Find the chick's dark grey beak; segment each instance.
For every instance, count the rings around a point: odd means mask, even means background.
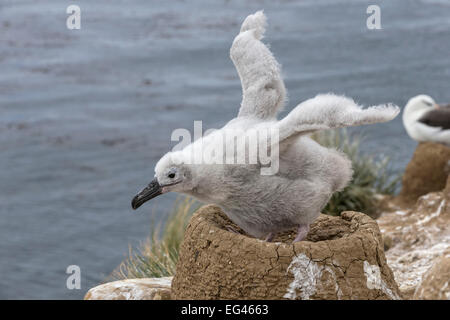
[[[146,187],[137,194],[133,199],[131,203],[132,208],[135,210],[141,206],[143,204],[153,198],[161,194],[162,194],[162,188],[157,179],[158,178],[154,178],[147,187]]]

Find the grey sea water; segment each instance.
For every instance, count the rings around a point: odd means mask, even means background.
[[[193,120],[202,120],[205,128],[218,128],[236,115],[241,98],[240,83],[227,51],[244,18],[258,9],[265,9],[269,22],[266,40],[282,65],[290,100],[285,113],[298,103],[321,92],[345,93],[365,105],[392,102],[403,106],[409,97],[426,92],[439,101],[450,101],[450,0],[344,1],[322,0],[231,1],[65,0],[56,1],[0,0],[0,298],[13,299],[80,299],[90,287],[104,280],[127,254],[129,246],[135,246],[148,235],[152,221],[159,222],[170,211],[175,195],[163,195],[134,213],[129,206],[132,195],[152,179],[155,162],[171,148],[170,135],[175,128],[193,129]],[[390,155],[395,170],[403,170],[417,144],[408,138],[398,117],[394,122],[355,129],[366,134],[364,149],[368,153]],[[66,9],[71,3],[81,6],[82,30],[68,30],[65,25]],[[80,265],[82,275],[81,290],[67,290],[65,269],[72,264]],[[367,30],[366,25],[366,9],[371,3],[381,6],[381,30]]]

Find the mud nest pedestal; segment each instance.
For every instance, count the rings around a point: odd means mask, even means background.
[[[366,215],[355,212],[343,212],[340,217],[321,215],[312,225],[306,240],[292,244],[296,230],[280,234],[271,243],[247,236],[241,229],[231,222],[217,206],[209,205],[199,209],[192,218],[187,228],[181,248],[175,276],[172,283],[172,298],[177,299],[399,299],[400,295],[392,273],[386,262],[381,236],[377,223]]]

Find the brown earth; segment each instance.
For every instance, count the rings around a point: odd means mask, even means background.
[[[402,189],[399,195],[395,200],[396,204],[402,207],[409,207],[415,204],[418,198],[423,195],[433,192],[440,191],[445,187],[447,177],[450,172],[450,148],[442,144],[429,142],[420,143],[415,151],[412,159],[406,167],[402,180]]]
[[[312,225],[306,240],[291,244],[295,231],[282,233],[270,243],[247,236],[223,214],[218,206],[209,205],[201,208],[194,214],[187,228],[180,252],[176,275],[172,282],[172,298],[177,299],[399,299],[400,295],[392,273],[386,262],[381,236],[377,223],[366,215],[355,212],[343,212],[340,218],[322,215]]]

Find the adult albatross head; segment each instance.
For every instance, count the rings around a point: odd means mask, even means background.
[[[450,108],[442,107],[434,101],[434,99],[427,95],[419,95],[410,99],[406,105],[403,112],[403,124],[409,136],[413,139],[420,142],[429,141],[450,144]]]
[[[418,95],[414,97],[409,100],[405,107],[404,114],[410,114],[418,112],[419,113],[424,113],[430,110],[439,108],[439,106],[434,100],[434,99],[427,95],[421,94],[423,95]]]

